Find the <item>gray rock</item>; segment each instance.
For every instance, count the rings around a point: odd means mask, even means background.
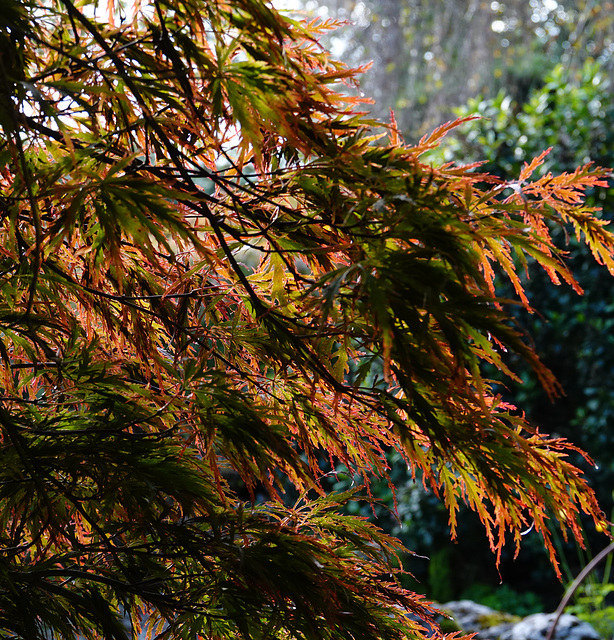
[[[484,605],[468,600],[447,602],[441,606],[441,610],[451,616],[463,631],[469,633],[474,632],[478,633],[476,640],[545,640],[554,619],[554,614],[536,613],[521,620],[517,617],[493,609]],[[600,640],[600,636],[591,625],[570,614],[563,614],[558,621],[554,640]]]
[[[497,611],[487,606],[468,600],[447,602],[439,607],[442,612],[452,617],[459,627],[466,633],[477,632],[476,640],[545,640],[556,614],[537,613],[528,616],[521,620],[516,616]],[[591,625],[570,614],[563,614],[558,621],[554,640],[600,640],[600,636]]]
[[[485,628],[479,631],[477,639],[482,640],[511,640],[512,632],[516,623],[510,622],[505,622],[492,627]]]
[[[509,640],[543,640],[545,639],[554,619],[555,614],[536,613],[525,618],[513,626]],[[559,619],[555,633],[554,640],[599,640],[600,636],[590,624],[570,614],[563,614]]]
[[[487,606],[467,600],[449,602],[441,606],[442,610],[451,616],[464,633],[478,632],[477,640],[511,640],[511,635],[514,624],[518,622],[521,618],[503,612],[497,611]]]
[[[452,601],[441,605],[441,610],[446,613],[452,616],[463,631],[468,632],[481,631],[485,626],[484,621],[490,619],[498,614],[495,610],[487,606],[468,600],[461,600],[457,601]]]

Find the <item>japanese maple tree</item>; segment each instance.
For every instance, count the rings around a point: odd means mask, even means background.
[[[487,361],[514,379],[504,352],[523,355],[552,397],[560,391],[554,379],[513,324],[493,284],[495,269],[513,282],[519,303],[531,308],[522,288],[526,266],[545,269],[553,280],[577,286],[550,231],[562,225],[588,242],[596,259],[614,272],[614,238],[582,198],[585,189],[603,185],[607,171],[587,166],[567,175],[540,175],[540,156],[512,184],[478,172],[476,167],[430,166],[420,158],[453,126],[449,124],[409,147],[389,124],[381,137],[344,85],[354,83],[357,72],[330,58],[316,39],[334,24],[300,24],[258,0],[159,0],[124,3],[6,0],[0,4],[0,631],[4,638],[221,638],[418,638],[429,629],[429,603],[402,588],[395,574],[402,546],[366,520],[341,514],[341,506],[354,496],[326,494],[321,477],[340,463],[365,477],[387,475],[386,452],[395,448],[449,508],[452,531],[461,501],[478,512],[497,556],[509,531],[519,546],[522,531],[533,525],[555,560],[547,520],[553,518],[580,540],[579,512],[603,521],[592,491],[567,459],[574,445],[541,433],[495,394],[479,365]],[[241,501],[236,491],[241,482],[253,500]]]

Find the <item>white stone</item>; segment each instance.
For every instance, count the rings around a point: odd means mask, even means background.
[[[510,640],[545,640],[554,619],[555,614],[536,613],[529,616],[514,625],[511,632]],[[600,640],[600,636],[590,624],[570,614],[563,614],[559,619],[557,625],[554,640]]]

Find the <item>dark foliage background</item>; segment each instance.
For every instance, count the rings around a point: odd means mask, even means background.
[[[334,36],[333,45],[355,64],[374,61],[362,84],[364,92],[377,98],[371,111],[383,118],[391,107],[402,130],[410,140],[437,121],[476,114],[482,116],[451,135],[432,158],[436,161],[486,162],[480,169],[513,181],[525,162],[551,147],[541,173],[567,171],[586,161],[609,167],[614,165],[614,104],[611,78],[614,60],[614,3],[535,0],[528,2],[422,2],[418,0],[331,0],[303,3],[304,10],[349,20]],[[516,359],[509,363],[519,370],[524,384],[502,383],[499,391],[525,409],[531,421],[547,432],[567,437],[590,454],[597,465],[593,467],[578,459],[607,514],[612,513],[614,478],[614,288],[608,272],[594,263],[589,251],[572,238],[561,237],[568,250],[567,262],[577,270],[585,295],[580,297],[567,285],[556,286],[538,269],[530,269],[522,279],[535,313],[510,306],[519,326],[532,336],[537,351],[559,380],[566,394],[552,403],[527,368]],[[458,542],[450,543],[447,515],[435,497],[411,480],[403,464],[391,454],[396,497],[385,482],[375,486],[372,494],[383,501],[383,506],[353,504],[353,510],[368,515],[375,511],[377,521],[431,561],[412,556],[406,563],[428,596],[441,600],[465,596],[522,613],[556,606],[565,586],[554,575],[535,533],[528,533],[519,557],[505,551],[499,575],[476,517],[467,511],[461,515]],[[607,542],[602,532],[586,523],[587,551],[558,537],[566,580],[570,580]],[[602,208],[604,219],[614,217],[614,187],[589,193],[589,202]],[[514,299],[511,285],[500,279],[499,292]],[[349,487],[354,480],[340,476],[334,487]]]

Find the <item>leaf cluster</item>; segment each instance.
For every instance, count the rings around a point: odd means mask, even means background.
[[[546,518],[550,511],[579,538],[578,512],[603,520],[593,493],[567,458],[574,446],[543,435],[493,392],[479,365],[485,361],[514,377],[500,355],[508,349],[527,359],[551,395],[558,386],[511,320],[493,287],[493,265],[500,265],[522,295],[515,261],[536,260],[551,278],[574,282],[545,223],[568,226],[587,239],[596,259],[612,268],[613,237],[581,198],[586,189],[602,186],[606,171],[589,167],[531,180],[543,157],[526,166],[513,184],[452,165],[430,166],[421,160],[453,125],[445,125],[412,148],[401,141],[392,123],[378,145],[358,102],[339,91],[339,81],[353,82],[355,72],[332,60],[317,44],[318,27],[285,19],[260,1],[157,1],[126,6],[109,3],[106,17],[96,5],[62,0],[39,5],[8,0],[2,38],[12,46],[0,69],[3,92],[0,115],[0,397],[1,456],[0,475],[0,628],[6,637],[136,637],[144,624],[152,637],[337,638],[419,638],[429,627],[430,606],[400,587],[394,569],[401,546],[362,519],[338,515],[337,508],[352,495],[326,496],[320,478],[340,462],[364,477],[389,475],[385,453],[393,448],[446,503],[453,526],[462,500],[478,512],[497,554],[509,529],[519,545],[521,532],[533,521],[555,559]],[[242,503],[231,480],[239,476],[253,500]],[[288,481],[301,497],[293,507],[282,501]],[[253,498],[260,487],[270,498],[259,506]],[[382,379],[371,376],[374,362],[382,362]]]

